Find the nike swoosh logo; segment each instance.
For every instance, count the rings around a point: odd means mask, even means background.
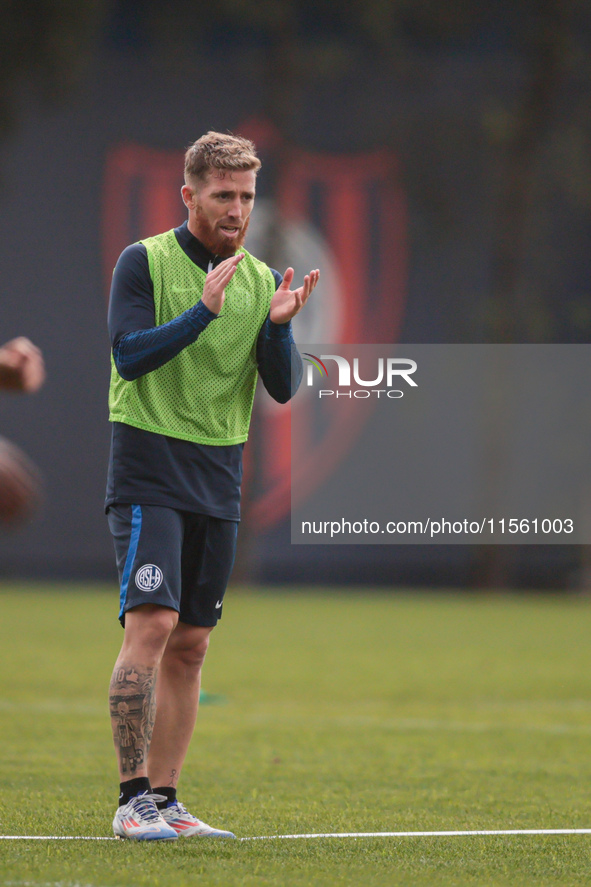
[[[222,607],[223,601],[217,601],[216,605],[215,603],[215,608],[218,609]]]

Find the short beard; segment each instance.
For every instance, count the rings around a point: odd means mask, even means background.
[[[227,258],[233,256],[242,246],[245,240],[250,220],[250,218],[245,222],[237,239],[231,242],[214,228],[211,225],[203,212],[201,207],[198,203],[195,208],[195,219],[197,230],[196,238],[214,255],[223,258]]]

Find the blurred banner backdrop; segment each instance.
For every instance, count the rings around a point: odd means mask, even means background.
[[[588,343],[591,329],[591,14],[586,3],[560,1],[463,3],[343,2],[338,21],[329,2],[217,3],[93,2],[79,12],[77,4],[36,3],[13,14],[15,54],[33,15],[41,49],[45,35],[59,57],[41,54],[3,79],[0,215],[0,259],[3,275],[1,339],[25,334],[43,349],[48,367],[48,385],[32,398],[0,397],[1,433],[21,445],[42,468],[46,483],[44,508],[27,529],[0,538],[0,575],[115,579],[114,560],[102,504],[110,433],[107,416],[109,360],[106,313],[111,269],[127,243],[180,224],[186,216],[180,193],[184,147],[210,129],[240,133],[254,139],[264,160],[247,248],[281,272],[291,263],[299,280],[310,268],[321,267],[322,282],[295,327],[296,341],[311,343]],[[586,550],[567,546],[498,547],[494,554],[484,546],[290,546],[290,407],[278,407],[260,390],[246,455],[243,520],[236,576],[242,580],[555,586],[580,582],[587,572]],[[334,429],[335,461],[344,443]]]

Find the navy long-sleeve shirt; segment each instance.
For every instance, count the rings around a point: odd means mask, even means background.
[[[232,520],[240,518],[240,485],[242,477],[242,445],[210,446],[168,437],[114,422],[107,485],[106,508],[116,503],[164,505]],[[163,365],[196,340],[202,331],[217,318],[201,301],[170,322],[159,326],[155,324],[154,296],[146,249],[142,244],[132,244],[122,253],[114,270],[108,318],[109,332],[117,371],[126,380],[135,379]],[[300,384],[302,373],[301,360],[297,354],[292,371],[292,324],[274,324],[268,315],[258,335],[256,349],[258,371],[268,392],[279,402],[285,403]],[[176,240],[191,260],[205,271],[223,260],[211,254],[191,233],[186,223],[175,230]],[[283,279],[279,273],[271,269],[278,287]]]

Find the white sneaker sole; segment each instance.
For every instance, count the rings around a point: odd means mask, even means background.
[[[171,836],[152,834],[128,834],[122,835],[114,832],[115,838],[122,840],[149,841],[153,841],[157,840],[162,841],[175,841],[179,838],[178,834]]]

